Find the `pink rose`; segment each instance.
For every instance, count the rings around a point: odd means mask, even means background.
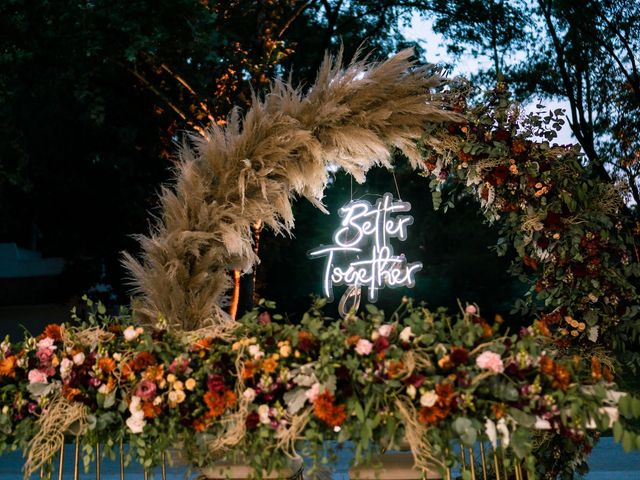
[[[491,371],[495,373],[502,373],[504,370],[504,365],[500,355],[494,352],[489,351],[485,351],[476,358],[476,364],[479,368],[484,369]]]
[[[465,311],[467,314],[474,315],[477,313],[477,308],[473,305],[467,305]]]
[[[147,401],[151,400],[155,397],[156,393],[156,387],[155,383],[148,380],[142,380],[138,385],[134,393],[134,395],[138,397],[143,400],[147,400]]]
[[[28,372],[28,379],[30,383],[30,384],[37,383],[48,383],[47,377],[46,373],[36,369],[34,369]]]
[[[41,364],[48,364],[50,360],[53,355],[53,350],[51,350],[47,348],[41,348],[36,352],[36,356]]]
[[[373,345],[371,342],[365,339],[359,339],[354,350],[360,355],[368,355],[371,353]]]
[[[258,324],[263,325],[267,325],[271,323],[271,317],[269,313],[270,312],[265,311],[263,312],[262,312],[258,315],[257,320]]]
[[[386,324],[381,326],[378,329],[379,334],[384,337],[389,337],[392,331],[392,325]]]

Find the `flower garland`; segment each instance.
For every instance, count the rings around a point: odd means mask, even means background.
[[[57,404],[81,406],[85,414],[81,433],[88,446],[101,442],[106,456],[123,441],[131,446],[131,455],[147,468],[160,463],[163,452],[180,442],[187,457],[194,465],[204,465],[221,456],[247,458],[258,472],[280,467],[297,451],[315,458],[321,457],[327,440],[354,442],[356,461],[365,461],[381,444],[393,448],[407,437],[422,469],[454,467],[458,459],[448,451],[455,440],[469,446],[482,439],[506,451],[533,472],[536,464],[530,439],[533,431],[546,428],[588,451],[591,445],[588,429],[604,430],[618,423],[611,370],[597,358],[561,358],[538,341],[533,328],[523,329],[516,335],[502,336],[471,306],[456,320],[441,310],[432,312],[407,300],[389,317],[370,304],[365,315],[338,321],[327,319],[322,312],[323,301],[317,301],[300,325],[284,324],[264,303],[240,321],[237,341],[231,343],[208,337],[188,341],[167,331],[131,326],[129,316],[92,315],[92,322],[101,325],[104,341],[93,345],[79,340],[90,324],[79,327],[51,325],[38,337],[14,344],[4,341],[0,350],[0,452],[24,447],[29,453],[25,476],[39,469],[61,445],[52,445],[47,455],[34,439],[39,427],[56,415]],[[85,464],[90,463],[92,453],[86,453]]]
[[[465,190],[476,197],[486,218],[497,225],[501,236],[495,250],[503,255],[511,245],[516,249],[518,259],[512,268],[514,274],[525,280],[533,279],[531,291],[517,306],[522,315],[536,314],[538,318],[534,325],[536,332],[545,337],[552,337],[556,347],[584,349],[599,346],[622,353],[640,335],[638,281],[640,277],[640,255],[637,242],[640,224],[625,212],[621,188],[596,176],[581,164],[581,154],[577,145],[552,146],[550,142],[564,123],[561,111],[523,115],[518,104],[512,101],[504,84],[487,94],[487,100],[474,109],[468,110],[462,96],[457,109],[469,111],[468,120],[442,128],[430,126],[425,137],[425,168],[430,176],[435,205],[441,205],[443,191],[452,179]],[[619,356],[630,368],[640,367],[640,356],[631,349]]]

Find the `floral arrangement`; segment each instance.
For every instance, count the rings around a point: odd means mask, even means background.
[[[248,458],[258,472],[280,466],[296,452],[321,458],[327,440],[354,442],[357,462],[364,462],[381,446],[392,448],[408,440],[420,468],[445,470],[458,460],[449,450],[455,441],[470,446],[481,439],[507,451],[531,471],[537,467],[531,444],[532,430],[547,430],[589,450],[592,442],[588,429],[604,430],[617,423],[617,400],[609,392],[615,389],[610,368],[597,357],[561,359],[537,340],[532,327],[507,336],[498,336],[498,327],[481,318],[475,305],[468,306],[457,321],[442,310],[432,312],[407,300],[389,317],[370,304],[365,315],[334,321],[322,315],[322,302],[317,300],[300,325],[288,324],[265,303],[239,321],[235,342],[180,336],[165,331],[133,326],[129,316],[108,317],[100,304],[83,326],[49,325],[40,336],[15,344],[3,342],[0,353],[0,452],[23,447],[29,452],[27,468],[36,469],[48,458],[34,458],[32,452],[39,452],[38,435],[51,436],[51,431],[42,432],[44,420],[54,418],[60,402],[81,407],[83,415],[63,433],[82,436],[87,465],[99,440],[107,456],[122,442],[129,444],[129,456],[147,467],[160,463],[162,453],[180,443],[187,458],[198,467],[225,456]]]
[[[468,114],[465,121],[444,126],[429,126],[425,135],[425,175],[430,177],[435,206],[454,207],[453,201],[442,197],[453,183],[476,197],[487,220],[497,225],[501,236],[495,250],[501,255],[514,246],[518,258],[512,269],[514,274],[532,284],[530,294],[517,304],[516,311],[526,316],[536,315],[535,328],[540,335],[553,338],[556,347],[584,349],[600,346],[609,351],[615,350],[619,359],[635,370],[640,364],[640,356],[629,345],[640,335],[638,281],[640,274],[640,256],[637,242],[640,226],[624,205],[624,186],[614,184],[605,171],[583,167],[579,145],[551,145],[564,121],[562,110],[524,114],[519,104],[513,101],[505,85],[501,84],[486,94],[486,99],[471,109],[466,104],[467,91],[459,96],[455,109]],[[433,136],[441,138],[434,143]]]

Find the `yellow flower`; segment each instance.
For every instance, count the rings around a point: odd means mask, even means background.
[[[173,385],[174,390],[181,391],[184,389],[184,385],[183,382],[179,381],[175,381]]]
[[[185,388],[190,391],[192,391],[196,386],[196,380],[192,378],[190,378],[186,380],[185,384]]]
[[[177,379],[174,374],[170,373],[169,373],[166,378],[167,382],[171,383],[170,384],[175,382]]]

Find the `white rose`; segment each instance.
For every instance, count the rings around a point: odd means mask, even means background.
[[[386,325],[383,325],[378,328],[378,332],[381,336],[385,337],[389,337],[392,331],[392,325],[388,324],[384,324]]]
[[[412,337],[415,336],[412,331],[410,326],[407,326],[400,332],[399,337],[401,341],[406,343],[410,342]]]
[[[420,404],[425,407],[430,407],[434,406],[438,398],[438,395],[432,390],[426,392],[421,396],[420,400]]]
[[[78,365],[82,365],[83,364],[85,360],[85,356],[83,352],[79,352],[73,356],[73,360],[74,364]]]
[[[264,353],[261,351],[259,346],[254,344],[255,345],[250,345],[248,349],[249,353],[253,358],[257,360],[264,356]]]
[[[132,326],[128,326],[123,332],[124,337],[127,342],[130,342],[134,340],[139,337],[139,333],[138,329],[137,329]]]
[[[146,422],[143,415],[133,415],[126,420],[126,424],[132,433],[136,434],[142,432]]]
[[[60,375],[63,380],[64,380],[69,377],[70,374],[74,363],[73,361],[68,359],[69,358],[63,358],[60,364]]]
[[[40,349],[49,349],[54,350],[57,348],[54,344],[54,340],[53,339],[49,337],[45,337],[45,338],[37,342],[37,347]]]
[[[271,421],[269,417],[269,406],[265,404],[263,404],[258,407],[258,412],[260,420],[261,423],[266,424],[270,424]]]
[[[105,383],[103,383],[98,389],[98,393],[105,395],[107,395],[110,391],[110,390],[109,386]]]
[[[143,413],[141,405],[141,400],[138,396],[133,395],[129,404],[129,411],[130,411],[132,415]]]
[[[410,385],[406,388],[406,392],[408,396],[412,399],[415,399],[417,392],[416,388],[414,385]]]
[[[243,397],[250,402],[253,402],[256,396],[256,392],[255,390],[251,388],[247,388],[243,393]]]

